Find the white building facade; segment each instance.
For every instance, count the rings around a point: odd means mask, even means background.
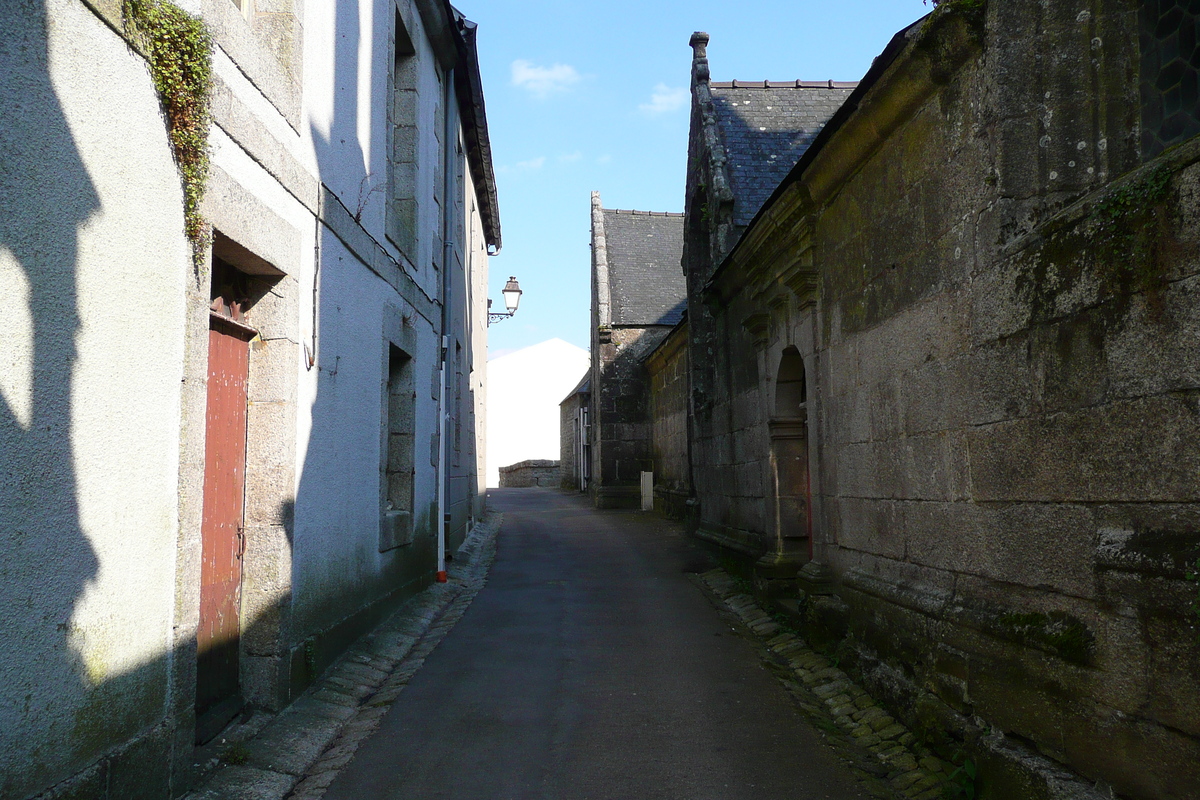
[[[0,344],[0,704],[0,797],[26,798],[69,787],[86,797],[176,797],[192,784],[193,749],[248,706],[281,709],[381,616],[437,578],[441,549],[456,547],[483,509],[487,257],[500,247],[499,219],[472,24],[443,0],[179,0],[183,10],[203,20],[212,40],[211,165],[201,212],[213,234],[197,257],[185,232],[184,194],[147,51],[118,0],[16,0],[0,12],[0,301],[11,318]]]

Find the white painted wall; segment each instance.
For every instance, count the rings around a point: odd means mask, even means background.
[[[490,360],[487,365],[487,486],[499,486],[499,467],[529,459],[558,459],[560,446],[560,403],[586,372],[590,363],[587,351],[560,339],[554,338]]]
[[[0,9],[0,306],[6,313],[0,340],[0,643],[0,797],[23,797],[80,772],[130,745],[150,766],[130,767],[149,788],[178,765],[190,774],[190,731],[198,605],[209,274],[195,267],[183,231],[181,186],[146,63],[97,16],[114,6],[70,0],[15,0]],[[224,237],[283,274],[246,318],[262,335],[251,347],[244,572],[242,689],[249,701],[268,705],[287,695],[291,650],[407,582],[431,581],[434,567],[440,275],[433,267],[441,232],[433,191],[440,172],[434,122],[445,95],[415,0],[398,2],[421,60],[420,248],[414,263],[402,265],[417,283],[408,303],[394,287],[396,266],[374,248],[404,261],[385,235],[386,184],[393,0],[315,0],[296,5],[300,69],[280,61],[280,51],[227,0],[178,0],[208,23],[216,43],[212,176],[203,212]],[[380,553],[382,391],[387,379],[387,329],[407,317],[416,393],[414,517],[425,536],[413,545]],[[470,180],[459,193],[458,252],[468,271],[460,283],[464,346],[477,348],[470,385],[481,428],[485,372],[487,252]],[[351,233],[360,256],[314,214],[323,184],[362,222]],[[316,338],[316,363],[305,357]]]
[[[379,596],[378,579],[400,559],[413,557],[412,546],[379,553],[382,388],[387,379],[383,318],[389,306],[413,320],[418,346],[413,363],[416,401],[414,520],[427,522],[437,492],[430,445],[435,433],[436,403],[432,394],[432,378],[436,364],[437,320],[425,320],[380,279],[369,272],[328,232],[322,241],[320,368],[309,373],[315,385],[307,420],[310,427],[297,497],[293,555],[293,599],[296,638],[318,631]],[[417,533],[418,538],[429,539],[428,533]]]
[[[161,719],[167,694],[167,660],[172,624],[177,533],[180,397],[184,343],[184,284],[192,266],[183,233],[180,186],[146,65],[77,0],[53,0],[0,14],[0,185],[0,305],[6,316],[0,347],[0,642],[0,797],[22,797],[47,779],[86,765],[108,741],[118,741]]]

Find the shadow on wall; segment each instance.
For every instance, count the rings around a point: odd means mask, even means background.
[[[48,15],[42,0],[15,0],[16,8],[4,12],[5,30],[0,39],[0,238],[0,296],[6,319],[0,354],[0,592],[0,640],[5,643],[0,670],[0,796],[21,796],[61,770],[61,764],[26,763],[22,758],[30,740],[50,742],[73,741],[75,757],[86,760],[92,745],[83,729],[89,706],[104,704],[104,695],[119,694],[122,687],[92,686],[76,648],[72,621],[76,603],[98,572],[98,558],[80,526],[72,435],[72,383],[77,360],[77,233],[102,206],[76,145],[49,74]],[[121,727],[122,719],[105,719],[108,729]],[[104,713],[119,713],[118,705]]]
[[[378,459],[363,456],[379,452],[381,416],[374,410],[382,399],[381,379],[387,379],[384,315],[368,292],[378,292],[383,284],[358,263],[326,226],[318,226],[319,248],[315,357],[316,393],[310,410],[311,430],[297,487],[295,513],[300,521],[288,538],[293,548],[292,586],[294,597],[287,632],[290,647],[302,649],[307,660],[302,678],[293,677],[293,689],[300,688],[378,617],[390,602],[410,595],[432,582],[436,570],[435,509],[412,508],[413,543],[380,552],[380,465]],[[386,186],[386,176],[371,175],[361,143],[359,125],[360,58],[386,63],[388,24],[376,25],[370,52],[360,56],[360,16],[358,2],[334,3],[334,38],[333,113],[327,133],[311,126],[319,179],[340,197],[354,219],[371,228],[384,216],[373,212],[385,197],[374,189]],[[416,352],[407,352],[414,366],[416,391],[427,399],[430,378]],[[430,442],[416,441],[413,456],[419,470],[429,463]],[[369,124],[377,124],[379,115],[372,112]]]
[[[594,442],[597,432],[600,438],[599,464],[594,465],[592,479],[594,489],[640,487],[642,471],[652,471],[654,466],[651,442],[650,390],[651,382],[643,361],[663,341],[671,329],[665,327],[645,329],[635,341],[622,347],[604,369],[606,377],[593,387],[593,403],[597,406],[592,426]],[[597,451],[593,449],[593,459],[597,459]]]

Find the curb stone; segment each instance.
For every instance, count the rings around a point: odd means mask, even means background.
[[[828,659],[808,646],[807,642],[773,622],[751,595],[744,593],[727,571],[717,568],[696,576],[702,586],[718,600],[719,604],[741,620],[769,652],[787,664],[780,677],[806,711],[829,720],[880,767],[879,771],[896,796],[908,800],[931,800],[944,797],[953,787],[950,777],[956,767],[941,760],[917,741],[914,734],[887,714],[886,710]]]
[[[491,512],[475,526],[447,567],[447,583],[433,585],[404,603],[389,619],[359,639],[334,665],[293,703],[277,715],[257,713],[247,723],[230,729],[225,738],[233,742],[224,750],[226,763],[216,763],[206,781],[181,800],[318,800],[367,737],[375,731],[386,712],[427,658],[462,616],[485,583],[496,551],[496,538],[503,522],[503,514]]]

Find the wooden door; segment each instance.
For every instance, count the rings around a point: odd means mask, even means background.
[[[215,735],[241,708],[239,678],[240,594],[244,548],[243,511],[245,485],[247,393],[249,351],[247,331],[243,327],[213,316],[210,327],[202,533],[202,553],[196,701],[198,741],[205,741]]]

